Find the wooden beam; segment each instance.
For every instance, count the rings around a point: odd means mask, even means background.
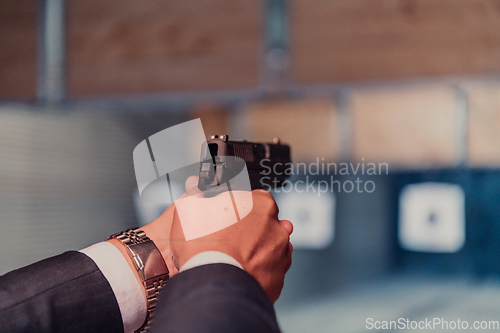
[[[415,77],[493,73],[500,73],[500,0],[356,0],[293,0],[291,8],[291,27],[294,79],[301,84],[308,84]]]
[[[0,0],[0,99],[34,99],[36,94],[37,56],[36,50],[37,44],[37,7],[38,1],[34,0],[18,1]]]
[[[85,1],[69,0],[68,5],[68,37],[69,91],[72,96],[158,92],[210,89],[239,89],[257,86],[259,78],[258,71],[261,37],[262,1],[196,0],[179,1],[93,0]]]

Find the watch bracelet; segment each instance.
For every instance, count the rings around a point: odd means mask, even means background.
[[[161,289],[169,277],[168,269],[165,264],[168,273],[160,275],[143,281],[143,285],[145,286],[147,298],[147,309],[146,318],[143,324],[139,329],[134,332],[139,333],[143,333],[147,332],[151,326],[152,320],[153,319],[158,295]],[[121,241],[125,245],[126,245],[129,251],[129,255],[136,266],[138,271],[142,271],[140,267],[138,267],[138,262],[132,257],[133,253],[129,246],[148,242],[150,241],[154,244],[150,238],[146,236],[145,232],[139,228],[132,228],[112,235],[111,234],[110,239],[115,238]]]

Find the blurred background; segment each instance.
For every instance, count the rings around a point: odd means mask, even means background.
[[[366,320],[426,319],[500,321],[500,265],[500,0],[256,0],[252,1],[196,0],[173,1],[98,0],[0,0],[0,227],[0,274],[67,250],[77,250],[106,239],[111,233],[142,224],[157,213],[137,200],[132,151],[137,144],[154,133],[190,119],[201,118],[206,135],[227,133],[235,140],[271,141],[275,136],[291,145],[293,162],[366,163],[386,163],[389,170],[370,175],[339,174],[300,174],[294,180],[354,182],[357,178],[374,183],[374,191],[334,190],[318,197],[317,193],[275,193],[281,208],[280,216],[295,223],[293,262],[280,300],[276,304],[278,319],[284,332],[366,332]]]

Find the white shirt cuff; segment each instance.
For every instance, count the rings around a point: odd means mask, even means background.
[[[115,295],[121,314],[125,333],[133,332],[139,328],[145,320],[147,311],[146,304],[142,290],[138,283],[134,273],[120,251],[113,245],[107,242],[100,242],[79,251],[85,254],[93,260],[108,281]],[[207,251],[198,254],[189,259],[182,267],[179,272],[207,264],[223,263],[232,265],[242,269],[240,263],[230,256],[224,253],[216,251]]]
[[[203,265],[210,264],[219,263],[223,263],[233,265],[242,269],[240,263],[230,256],[224,253],[216,251],[207,251],[198,254],[189,259],[181,268],[179,272],[182,272],[189,269]]]
[[[133,332],[139,328],[145,320],[147,311],[146,306],[146,301],[140,285],[139,285],[134,273],[120,251],[113,245],[107,242],[100,242],[79,251],[89,256],[94,261],[109,283],[117,300],[121,314],[125,333]]]

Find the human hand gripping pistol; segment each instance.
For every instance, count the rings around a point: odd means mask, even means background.
[[[251,189],[270,189],[282,187],[285,181],[289,176],[285,171],[287,165],[291,164],[290,149],[288,145],[280,143],[279,139],[274,139],[272,143],[261,143],[249,142],[245,140],[241,141],[229,141],[228,135],[214,135],[202,145],[198,188],[203,191],[211,189],[225,183],[229,184],[229,180],[237,176],[244,169],[245,163],[249,174]],[[230,190],[240,190],[234,187]]]

